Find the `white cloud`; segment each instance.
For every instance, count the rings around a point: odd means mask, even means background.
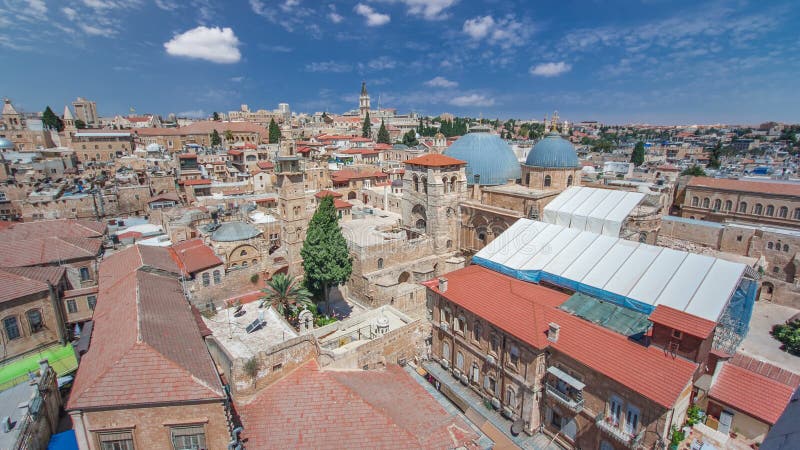
[[[62,7],[62,11],[67,18],[71,21],[75,21],[78,16],[78,14],[76,10],[72,8],[68,7],[64,7],[63,9]]]
[[[391,19],[389,15],[377,12],[371,7],[365,4],[359,3],[354,9],[356,13],[366,18],[366,24],[372,27],[381,26],[387,24]]]
[[[230,78],[230,81],[233,82],[238,83],[242,82],[245,78],[244,76],[238,76]]]
[[[169,0],[155,0],[155,3],[157,7],[163,10],[167,11],[171,11],[176,9],[180,6],[175,1]]]
[[[441,76],[438,76],[434,78],[425,82],[424,84],[429,87],[452,88],[457,87],[458,83],[447,79]]]
[[[93,36],[103,36],[108,37],[112,36],[117,33],[115,30],[108,28],[104,28],[83,23],[79,25],[80,29],[87,34]]]
[[[491,31],[495,24],[494,19],[490,16],[485,16],[481,17],[466,20],[463,26],[463,31],[474,39],[478,40],[487,36]]]
[[[348,64],[338,63],[334,61],[329,61],[325,62],[313,62],[306,65],[306,71],[313,72],[341,73],[349,72],[352,70],[352,66]]]
[[[459,96],[452,98],[449,102],[451,105],[464,107],[469,106],[491,106],[495,104],[494,99],[478,94],[469,94],[467,95]]]
[[[367,63],[366,67],[372,70],[386,70],[395,68],[397,64],[395,60],[390,58],[386,56],[382,56],[372,60]],[[360,67],[363,68],[363,66]]]
[[[203,118],[207,116],[206,112],[203,110],[197,109],[199,110],[193,110],[183,111],[176,114],[176,116],[180,117],[193,118]]]
[[[344,20],[343,16],[335,12],[330,12],[328,15],[329,20],[334,23],[338,24]]]
[[[531,67],[529,71],[533,75],[547,77],[552,77],[560,75],[570,71],[572,66],[565,62],[561,61],[557,62],[542,63]]]
[[[242,56],[238,48],[240,43],[231,28],[209,27],[199,26],[180,34],[176,35],[169,41],[163,44],[169,55],[198,59],[201,59],[216,63],[227,64],[239,62]]]
[[[47,13],[47,7],[44,0],[27,0],[29,12],[34,14],[43,15]]]
[[[441,20],[450,16],[445,10],[456,4],[460,0],[378,0],[388,3],[403,3],[407,8],[407,13],[411,15],[420,16],[426,20]]]

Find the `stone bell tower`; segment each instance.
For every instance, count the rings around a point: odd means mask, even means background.
[[[281,227],[281,246],[287,251],[287,261],[289,265],[289,273],[292,277],[302,273],[302,258],[300,253],[306,234],[308,223],[306,216],[306,203],[304,181],[304,174],[300,165],[300,155],[280,155],[276,157],[275,172],[277,177],[278,197],[278,207],[282,222]]]
[[[362,82],[361,91],[359,99],[359,111],[362,118],[366,117],[366,115],[370,110],[370,98],[366,88],[366,83]]]

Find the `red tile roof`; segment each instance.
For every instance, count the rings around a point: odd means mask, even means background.
[[[427,154],[405,161],[404,164],[409,165],[415,165],[433,167],[441,167],[459,165],[465,165],[467,162],[442,154]]]
[[[648,319],[654,323],[678,330],[684,333],[704,339],[710,336],[716,326],[715,322],[663,305],[658,305]]]
[[[662,350],[653,346],[647,347],[631,341],[626,337],[556,308],[570,296],[561,292],[531,283],[521,281],[479,266],[473,265],[447,274],[448,287],[443,296],[449,300],[480,316],[519,339],[539,349],[551,347],[592,369],[667,408],[672,407],[680,395],[690,384],[697,365],[687,360],[671,357]],[[558,340],[554,343],[548,340],[546,334],[550,322],[556,322],[560,327]],[[438,292],[438,284],[435,279],[425,283],[431,291]],[[598,352],[596,348],[602,348],[604,352]]]
[[[728,363],[741,367],[792,387],[796,387],[800,386],[800,375],[765,361],[754,358],[737,352],[729,361]]]
[[[257,167],[261,169],[272,169],[275,167],[274,163],[267,161],[261,161],[257,162]]]
[[[785,408],[794,392],[794,388],[738,366],[726,362],[722,368],[710,390],[709,397],[721,402],[740,411],[769,424],[774,424]]]
[[[102,240],[89,238],[49,237],[42,237],[44,238],[15,241],[0,242],[0,267],[15,267],[32,266],[53,263],[62,263],[70,261],[97,257],[102,251]]]
[[[82,358],[67,407],[72,409],[128,407],[139,404],[171,404],[190,401],[219,401],[225,397],[214,365],[202,338],[192,311],[177,277],[141,269],[154,263],[156,268],[168,267],[172,261],[169,250],[165,248],[134,246],[106,258],[100,265],[99,299],[93,317],[95,324],[88,353]]]
[[[29,267],[27,268],[10,268],[0,269],[0,303],[13,300],[21,297],[41,293],[46,293],[49,291],[48,282],[54,285],[58,285],[65,276],[66,269],[62,267]]]
[[[273,449],[305,448],[324,449],[355,448],[384,449],[440,449],[470,447],[478,437],[462,418],[451,415],[399,366],[391,365],[382,370],[364,371],[321,371],[315,361],[310,361],[263,391],[248,403],[237,407],[244,427],[243,438],[247,439],[248,448]]]
[[[90,287],[77,289],[69,290],[63,292],[63,298],[71,298],[81,296],[83,295],[96,294],[98,293],[98,286],[92,286]]]
[[[315,197],[319,199],[329,196],[336,198],[340,198],[344,195],[342,194],[334,191],[328,190],[321,190],[315,194]]]
[[[183,180],[178,182],[178,184],[190,186],[203,185],[208,185],[212,184],[212,181],[208,179],[194,179],[190,180]]]
[[[229,149],[227,152],[228,155],[235,156],[241,156],[244,152],[241,150],[233,149]]]
[[[171,247],[177,263],[186,272],[192,274],[205,270],[212,267],[219,266],[223,264],[222,260],[214,253],[214,251],[199,238],[195,238],[172,245]]]
[[[800,196],[800,184],[796,183],[784,183],[753,181],[746,181],[731,179],[721,179],[706,177],[693,177],[688,183],[687,187],[702,187],[717,190],[773,195],[794,196]]]
[[[348,169],[344,169],[338,171],[332,172],[330,176],[333,181],[348,181],[352,179],[382,178],[389,176],[385,173],[380,171],[357,171]]]
[[[96,221],[68,219],[60,219],[58,220],[45,220],[30,222],[14,222],[4,228],[0,229],[0,242],[16,241],[49,237],[99,238],[105,234],[107,227],[105,223]]]
[[[193,153],[185,153],[183,154],[179,154],[178,158],[181,159],[197,159],[197,155]]]
[[[338,199],[334,199],[334,205],[336,209],[345,209],[352,208],[353,205],[346,201]]]

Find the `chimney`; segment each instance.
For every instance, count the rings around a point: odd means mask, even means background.
[[[551,322],[550,324],[549,322],[548,336],[548,340],[555,343],[558,339],[560,327],[559,325],[553,322]]]
[[[441,277],[439,278],[438,279],[438,289],[440,293],[443,293],[447,291],[448,283],[448,282],[447,278]]]

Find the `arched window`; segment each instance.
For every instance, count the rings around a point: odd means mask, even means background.
[[[444,193],[448,193],[449,189],[449,182],[446,176],[442,178],[443,188]]]
[[[709,208],[710,204],[710,199],[706,197],[706,198],[703,199],[702,206],[704,208]]]
[[[511,344],[509,351],[509,362],[514,366],[518,366],[520,354],[519,347],[516,345]]]
[[[443,341],[442,346],[442,358],[446,360],[450,360],[450,346],[448,342],[447,341]]]
[[[768,242],[767,244],[767,248],[771,250],[774,247],[773,242]]]
[[[753,210],[753,214],[758,215],[762,215],[763,213],[763,205],[759,203],[756,203]]]
[[[202,283],[204,287],[206,287],[210,285],[210,277],[209,273],[206,272],[202,274]]]
[[[767,205],[765,212],[765,215],[771,217],[774,215],[774,206],[772,205]]]
[[[383,258],[379,258],[377,261],[377,268],[379,269],[383,269],[384,263],[384,262]]]
[[[248,263],[247,261],[243,261],[242,263],[242,267],[244,268],[248,267]]]
[[[546,175],[544,178],[544,187],[550,187],[552,182],[551,176],[550,175]]]
[[[450,180],[450,192],[456,192],[457,177],[456,176],[452,176]]]
[[[732,210],[732,201],[730,200],[726,200],[725,205],[725,211],[729,211],[728,212]]]
[[[573,176],[571,175],[569,175],[567,179],[567,186],[572,186],[573,182]]]
[[[471,376],[470,378],[473,383],[478,384],[479,382],[480,374],[480,370],[477,364],[478,363],[473,362],[471,370]]]
[[[506,393],[504,401],[505,401],[506,406],[512,409],[516,408],[516,394],[510,386],[506,388]]]
[[[464,358],[463,353],[459,351],[456,356],[456,368],[460,370],[463,370],[464,362]]]
[[[696,207],[700,206],[699,205],[699,199],[697,196],[693,196],[695,197],[692,197],[691,206]]]
[[[739,204],[739,208],[738,212],[741,213],[746,213],[747,209],[748,206],[746,202],[742,202]]]
[[[247,255],[247,251],[245,250],[241,250],[240,255],[241,256],[245,256]]]
[[[722,203],[720,199],[715,199],[713,209],[714,211],[718,211],[721,209],[722,205]]]
[[[788,252],[789,251],[789,247],[788,244],[784,244],[783,246],[783,250],[784,252]]]
[[[455,331],[462,333],[466,333],[466,320],[463,314],[460,314],[454,324]]]
[[[421,179],[421,182],[423,186],[423,191],[426,195],[428,191],[428,186],[427,177],[423,176]]]
[[[44,329],[44,325],[42,316],[41,311],[37,309],[33,309],[26,312],[27,319],[30,327],[31,333],[36,333]]]
[[[219,284],[221,281],[221,274],[220,270],[214,270],[213,272],[213,276],[214,284]]]
[[[781,218],[787,218],[788,216],[788,207],[784,206],[783,206],[779,208],[778,212],[778,216]]]
[[[413,176],[413,180],[414,190],[418,192],[419,190],[419,180],[416,174],[414,175]]]
[[[452,248],[452,240],[447,240],[446,243],[446,248]]]

